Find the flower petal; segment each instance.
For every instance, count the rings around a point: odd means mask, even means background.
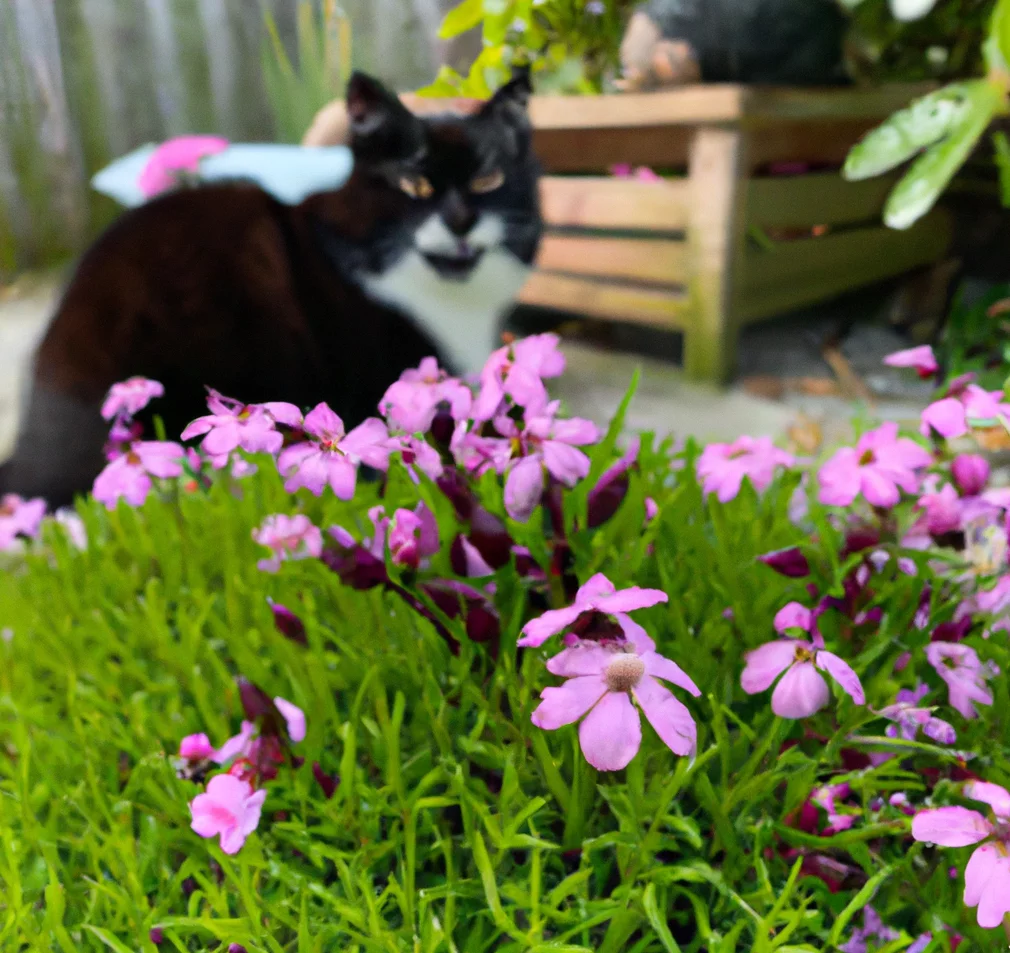
[[[969,907],[977,905],[993,871],[994,865],[1001,855],[995,843],[987,842],[978,847],[972,854],[965,868],[964,875],[965,881],[964,898],[964,904]]]
[[[979,812],[959,806],[948,806],[939,808],[923,810],[916,814],[912,821],[911,832],[915,840],[951,847],[959,847],[977,843],[992,835],[992,826]]]
[[[505,507],[508,515],[519,522],[526,522],[539,502],[543,492],[544,476],[541,458],[537,456],[530,456],[519,461],[512,469],[507,478],[504,489]]]
[[[614,617],[621,628],[625,637],[635,648],[639,655],[655,650],[656,646],[654,641],[640,624],[632,620],[630,616],[624,613],[615,613]]]
[[[813,620],[812,610],[793,600],[781,608],[776,614],[773,624],[776,631],[782,633],[791,628],[799,628],[806,632],[810,630]]]
[[[747,653],[745,657],[746,663],[741,679],[741,686],[746,693],[753,694],[767,690],[779,675],[787,669],[795,660],[797,646],[803,644],[797,640],[777,640],[765,644]]]
[[[545,611],[541,616],[528,622],[522,629],[522,636],[517,642],[518,647],[536,647],[542,644],[549,637],[560,632],[575,622],[584,610],[576,604],[562,609],[550,610]]]
[[[646,717],[661,739],[674,753],[684,756],[693,754],[696,747],[697,731],[695,722],[688,709],[666,688],[647,674],[643,676],[633,690],[634,697],[641,707]]]
[[[653,651],[639,653],[641,658],[645,665],[647,674],[656,678],[663,679],[686,690],[696,697],[700,696],[701,692],[691,678],[673,661]]]
[[[1010,858],[1001,856],[989,868],[987,881],[980,896],[977,909],[977,922],[982,928],[991,929],[1000,926],[1005,916],[1010,910]]]
[[[608,692],[581,723],[579,729],[580,746],[588,762],[600,771],[611,771],[623,769],[637,753],[641,744],[641,724],[639,715],[625,692]]]
[[[607,684],[601,675],[573,677],[559,687],[546,687],[541,694],[541,702],[530,718],[535,726],[546,730],[553,730],[576,721],[592,708],[607,691]]]
[[[302,709],[283,698],[278,696],[273,699],[275,705],[285,720],[289,736],[293,742],[301,742],[306,737],[306,718]]]
[[[668,602],[668,595],[660,589],[641,589],[638,585],[612,593],[612,595],[602,596],[595,599],[595,606],[599,611],[607,613],[623,613]]]
[[[576,605],[595,607],[597,600],[602,597],[613,595],[617,587],[602,573],[596,573],[579,588],[576,595]]]
[[[551,475],[559,481],[570,487],[574,485],[588,474],[590,467],[590,460],[585,453],[568,444],[554,440],[546,440],[542,445],[543,461]]]
[[[802,662],[792,666],[775,687],[771,702],[772,711],[781,717],[788,718],[802,718],[811,715],[827,704],[830,698],[830,694],[827,684],[811,662]]]
[[[827,672],[857,704],[861,705],[865,704],[865,695],[858,676],[850,666],[844,660],[830,652],[822,650],[816,653],[815,660],[817,667]]]
[[[574,646],[564,649],[547,661],[546,666],[550,673],[564,677],[602,675],[607,665],[614,657],[613,653],[593,642],[579,641]]]
[[[997,816],[1003,818],[1010,818],[1010,792],[1001,786],[994,783],[971,780],[966,783],[963,790],[965,797],[988,804]]]

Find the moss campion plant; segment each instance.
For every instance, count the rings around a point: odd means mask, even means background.
[[[6,496],[0,503],[0,938],[4,948],[78,950],[635,951],[941,951],[996,948],[1009,906],[1007,741],[1010,575],[1007,559],[1007,490],[991,486],[987,461],[950,444],[1005,423],[1003,397],[962,379],[943,386],[913,435],[885,423],[821,462],[795,458],[762,439],[706,447],[621,435],[627,398],[607,431],[564,415],[547,388],[565,365],[552,334],[505,343],[471,386],[426,361],[391,387],[374,416],[349,431],[328,406],[250,405],[211,391],[207,413],[175,440],[147,440],[133,415],[162,392],[157,382],[127,381],[110,393],[108,466],[77,510],[45,516],[42,502]],[[933,356],[918,349],[891,361],[934,376]]]

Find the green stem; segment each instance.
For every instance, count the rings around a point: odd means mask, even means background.
[[[563,838],[563,843],[566,850],[580,849],[584,838],[586,822],[595,802],[597,772],[584,758],[578,746],[577,735],[574,742],[575,750],[575,766],[573,782]]]

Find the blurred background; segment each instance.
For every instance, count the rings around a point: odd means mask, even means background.
[[[642,5],[631,0],[242,0],[0,0],[0,457],[12,439],[19,378],[73,259],[123,209],[88,186],[92,174],[138,146],[186,133],[217,133],[234,142],[298,142],[319,108],[341,94],[351,67],[373,72],[400,91],[420,89],[432,95],[488,95],[517,59],[533,61],[536,92],[584,95],[613,92],[620,75],[620,45],[629,17]],[[630,426],[729,438],[737,433],[768,434],[817,447],[834,422],[848,426],[855,406],[892,419],[913,418],[930,391],[903,374],[880,368],[881,356],[909,343],[908,318],[949,308],[946,284],[919,276],[918,285],[901,278],[871,285],[742,329],[733,387],[728,390],[684,380],[674,365],[682,356],[681,337],[653,321],[598,320],[591,314],[565,316],[528,307],[513,319],[521,331],[559,326],[569,339],[570,362],[562,396],[587,415],[604,421],[614,410],[635,367],[646,368]],[[853,90],[874,90],[889,84],[942,83],[986,74],[984,49],[995,0],[837,0],[846,22],[845,70]],[[1010,144],[986,138],[975,154],[973,189],[994,224],[976,244],[997,264],[1007,261],[1001,193],[1010,194]],[[973,348],[998,354],[996,375],[1010,365],[1003,326],[988,321],[986,308],[1008,293],[993,277],[969,305],[950,367],[976,369]],[[671,0],[700,17],[787,19],[810,0]],[[824,227],[806,222],[799,232],[748,230],[747,254],[825,236]],[[880,208],[889,185],[884,183],[871,217],[826,235],[858,255],[860,242],[844,228],[864,227],[881,236]],[[848,141],[833,164],[808,166],[799,171],[837,177]],[[974,208],[962,220],[983,221]],[[683,171],[659,169],[672,181]],[[561,163],[561,174],[581,171]]]

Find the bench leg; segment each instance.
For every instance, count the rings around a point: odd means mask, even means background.
[[[744,240],[746,184],[746,134],[738,128],[700,127],[695,134],[691,149],[689,171],[690,193],[688,235],[691,263],[689,292],[692,304],[693,319],[685,338],[685,367],[688,377],[726,383],[734,370],[737,328],[734,318],[734,268],[739,260]]]

